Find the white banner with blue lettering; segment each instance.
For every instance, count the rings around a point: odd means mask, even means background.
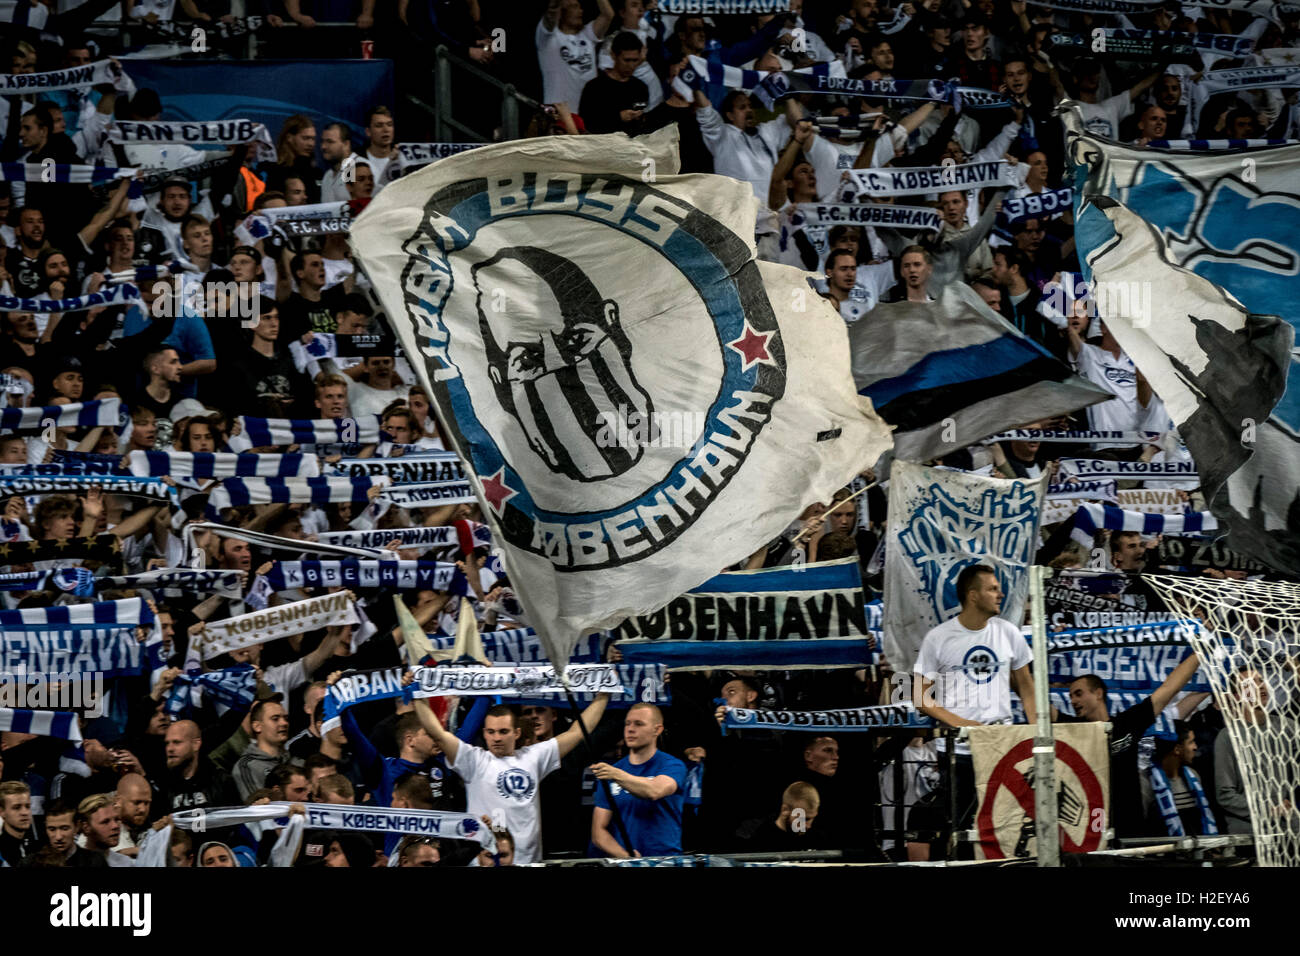
[[[839,560],[717,575],[653,614],[628,619],[611,631],[627,663],[659,663],[670,669],[686,670],[744,666],[804,669],[868,666],[872,661],[864,594],[856,555]]]
[[[884,653],[898,672],[910,671],[926,632],[962,610],[956,594],[956,578],[968,565],[983,564],[994,568],[1004,595],[1001,616],[1017,624],[1022,621],[1028,585],[1028,571],[1037,550],[1040,519],[1048,482],[1047,473],[1035,480],[988,478],[965,472],[932,468],[905,461],[895,461],[890,476],[884,598]]]

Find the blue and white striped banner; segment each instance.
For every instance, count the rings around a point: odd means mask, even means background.
[[[910,703],[823,711],[780,711],[727,707],[724,718],[724,729],[763,729],[814,732],[865,732],[881,728],[904,727],[925,728],[937,726],[935,721],[923,715]]]
[[[92,428],[98,426],[116,427],[127,422],[127,411],[118,397],[71,404],[24,408],[6,407],[0,410],[0,431],[26,433],[37,433],[43,431],[47,422],[52,422],[56,428]]]
[[[1139,532],[1147,536],[1163,534],[1178,535],[1191,535],[1218,530],[1218,521],[1211,512],[1189,512],[1181,515],[1135,512],[1108,505],[1083,502],[1075,513],[1071,538],[1088,547],[1092,547],[1095,535],[1100,530]]]
[[[107,306],[132,304],[141,300],[141,294],[138,288],[132,284],[127,283],[107,286],[104,290],[79,296],[56,299],[19,297],[0,295],[0,310],[28,312],[39,314],[69,313]]]
[[[196,478],[263,477],[274,478],[302,477],[319,477],[319,460],[314,456],[297,453],[287,454],[255,453],[194,453],[136,450],[128,454],[128,463],[131,473],[138,476],[158,477],[162,476]]]
[[[35,183],[99,184],[111,182],[118,179],[133,179],[138,171],[134,168],[107,167],[75,164],[50,164],[9,162],[0,164],[0,181]]]
[[[755,91],[764,104],[769,106],[789,83],[783,79],[789,75],[796,74],[804,77],[845,76],[843,64],[838,61],[817,64],[787,73],[771,73],[710,62],[700,57],[692,55],[687,68],[683,69],[672,82],[673,89],[688,100],[692,99],[694,90],[703,90],[708,84],[721,85],[734,90]]]
[[[549,659],[534,629],[529,627],[496,631],[483,631],[480,636],[484,655],[490,663],[501,664],[548,663]],[[570,657],[572,663],[594,663],[601,659],[602,634],[594,633],[580,639]],[[456,637],[430,635],[429,640],[434,651],[450,651],[454,649]]]
[[[400,560],[341,559],[332,560],[276,561],[265,577],[274,591],[305,587],[392,588],[402,590],[429,589],[441,591],[448,590],[452,577],[458,573],[455,563]]]
[[[63,739],[80,745],[83,741],[77,714],[72,712],[25,709],[21,708],[0,708],[0,732],[24,733]]]
[[[652,615],[628,619],[611,631],[627,663],[660,663],[670,669],[706,669],[737,666],[794,669],[868,666],[873,662],[860,572],[856,556],[833,561],[717,575]]]
[[[79,628],[132,627],[152,624],[155,618],[152,611],[143,599],[137,597],[117,601],[61,606],[0,610],[0,633],[28,633],[60,628]]]
[[[256,447],[277,446],[297,444],[308,445],[347,443],[373,444],[378,442],[382,434],[379,415],[367,415],[355,418],[318,420],[274,419],[239,416],[236,420],[240,433],[231,436],[228,445],[233,451],[244,451]]]
[[[324,477],[310,478],[227,478],[209,495],[208,512],[214,514],[226,508],[271,503],[309,503],[320,504],[346,502],[369,504],[369,489],[388,485],[388,480],[382,477],[368,478]],[[310,549],[310,542],[305,542],[305,549]]]
[[[177,720],[196,703],[195,697],[209,696],[218,704],[244,712],[248,710],[254,699],[257,681],[256,670],[251,664],[240,664],[225,669],[199,673],[183,673],[176,676],[170,693],[163,707],[170,720]]]

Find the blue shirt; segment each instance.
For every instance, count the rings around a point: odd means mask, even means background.
[[[610,781],[610,787],[633,849],[640,852],[643,857],[681,854],[682,812],[687,768],[683,761],[658,750],[650,760],[642,764],[633,764],[627,756],[613,766],[630,774],[648,779],[662,775],[672,778],[678,787],[670,796],[655,800],[638,797],[621,788],[617,782]],[[595,806],[610,809],[604,786],[598,784],[595,795]],[[607,830],[622,847],[617,825],[612,820]]]

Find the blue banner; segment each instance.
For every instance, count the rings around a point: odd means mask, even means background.
[[[393,67],[392,60],[343,60],[331,59],[280,61],[149,60],[132,59],[128,70],[137,87],[165,91],[163,121],[199,121],[241,118],[264,124],[274,139],[287,117],[301,112],[314,117],[318,143],[323,126],[332,122],[345,122],[353,131],[353,145],[364,142],[365,112],[377,104],[394,105]]]

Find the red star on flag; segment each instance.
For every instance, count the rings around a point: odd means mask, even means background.
[[[773,361],[767,346],[774,332],[757,333],[747,320],[742,337],[726,344],[741,354],[743,361],[742,370],[746,371],[753,365],[759,362],[768,362]]]
[[[498,515],[502,513],[506,501],[515,496],[518,492],[508,486],[504,480],[504,468],[502,467],[494,474],[482,480],[483,492],[489,504]]]

